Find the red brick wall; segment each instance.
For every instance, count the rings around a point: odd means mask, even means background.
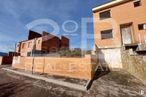
[[[61,48],[69,49],[69,39],[63,36],[61,36]]]
[[[0,57],[0,65],[3,65],[12,64],[13,58],[12,56],[2,56],[4,57]]]
[[[0,56],[0,65],[2,65],[2,56]]]
[[[88,55],[86,57],[82,58],[67,58],[44,57],[14,57],[13,63],[12,67],[20,69],[29,70],[27,71],[32,71],[32,65],[34,69],[33,71],[35,72],[44,73],[46,73],[52,75],[64,76],[73,78],[86,79],[92,79],[94,72],[95,67],[96,69],[97,64],[96,60],[92,59],[92,57]],[[34,61],[34,66],[33,63],[33,59]]]
[[[33,50],[45,51],[48,52],[57,51],[61,48],[67,48],[68,50],[69,46],[69,39],[65,38],[67,37],[62,36],[61,39],[53,35],[46,32],[43,32],[43,33],[42,37],[41,37],[29,40],[23,41],[19,43],[17,43],[16,52],[20,53],[21,56],[27,56],[27,53],[32,51]],[[34,38],[35,36],[35,34],[33,34],[37,32],[32,33],[34,32],[30,32],[29,36],[32,38],[32,37]]]
[[[29,32],[28,39],[29,40],[36,38],[38,38],[42,36],[42,35],[36,32],[30,30]]]
[[[43,37],[42,46],[42,50],[50,52],[54,50],[58,51],[60,48],[60,39],[57,37],[53,35],[49,34],[49,35]]]

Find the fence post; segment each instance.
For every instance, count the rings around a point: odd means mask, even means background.
[[[43,73],[46,73],[44,72],[45,68],[45,58],[44,56],[43,67]]]
[[[33,73],[34,67],[34,56],[31,58],[33,58],[32,65],[32,75],[34,72]]]

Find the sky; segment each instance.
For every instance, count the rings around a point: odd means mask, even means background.
[[[111,0],[1,0],[0,3],[1,8],[0,9],[0,52],[4,52],[13,51],[15,50],[15,44],[20,41],[22,40],[26,40],[28,35],[28,31],[31,30],[36,31],[40,33],[43,31],[46,31],[58,36],[64,35],[69,38],[70,38],[70,48],[81,48],[81,41],[85,40],[87,38],[81,38],[83,34],[87,34],[80,29],[83,29],[82,24],[82,19],[85,18],[91,18],[92,20],[92,8],[110,1]],[[93,38],[87,40],[87,47],[84,48],[86,49],[91,49],[93,48],[94,40]],[[89,35],[93,36],[93,24],[89,23],[86,29]]]

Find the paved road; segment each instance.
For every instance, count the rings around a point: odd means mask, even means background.
[[[146,93],[146,88],[141,82],[130,75],[126,72],[122,71],[118,72],[111,72],[103,76],[98,76],[102,74],[97,74],[96,78],[95,76],[95,82],[94,80],[90,90],[88,92],[84,92],[73,90],[59,86],[51,84],[38,80],[36,80],[24,77],[9,73],[0,69],[0,97],[146,97],[146,95],[139,95],[145,93]]]

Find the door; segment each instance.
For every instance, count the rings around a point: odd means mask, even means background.
[[[122,25],[121,28],[122,42],[124,44],[132,44],[132,34],[131,25]]]

